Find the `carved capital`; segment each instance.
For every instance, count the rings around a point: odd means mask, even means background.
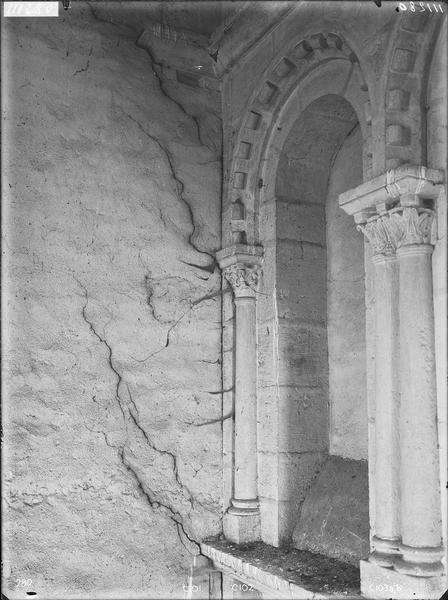
[[[371,244],[375,255],[381,254],[386,255],[391,255],[395,253],[397,248],[406,245],[410,245],[433,244],[435,237],[435,222],[433,210],[429,209],[410,207],[401,207],[401,206],[387,212],[383,215],[373,217],[364,224],[358,225],[357,229],[361,231],[367,238]]]
[[[357,229],[362,232],[371,244],[375,255],[381,254],[386,255],[391,255],[395,253],[397,246],[396,231],[390,227],[390,219],[388,214],[376,217],[375,217],[366,223],[357,226]]]
[[[391,211],[390,216],[390,222],[392,227],[394,227],[397,235],[397,247],[408,245],[433,245],[435,240],[435,224],[434,211],[429,209],[410,207],[399,207]]]
[[[223,249],[218,252],[216,256],[225,278],[231,284],[236,298],[241,297],[254,297],[256,292],[256,288],[261,270],[261,266],[263,259],[263,248],[260,246],[252,246],[244,244],[234,244],[234,245]]]
[[[234,297],[255,296],[256,289],[258,282],[260,271],[261,270],[259,265],[255,265],[239,264],[237,263],[224,268],[223,271],[224,276],[231,285],[235,295]]]

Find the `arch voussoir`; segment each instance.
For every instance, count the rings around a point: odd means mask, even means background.
[[[344,61],[350,65],[350,78],[356,69],[360,81],[360,92],[367,94],[364,109],[364,121],[370,127],[369,117],[371,113],[367,85],[356,54],[342,36],[333,32],[317,32],[309,35],[306,39],[295,40],[272,60],[270,65],[266,70],[262,81],[253,93],[244,116],[234,146],[229,173],[227,195],[223,215],[223,231],[228,243],[245,242],[254,243],[256,236],[256,198],[258,191],[264,184],[259,172],[265,149],[272,134],[276,119],[294,92],[300,86],[301,82],[316,70],[332,61]],[[232,218],[232,206],[236,202],[245,206],[245,220]]]

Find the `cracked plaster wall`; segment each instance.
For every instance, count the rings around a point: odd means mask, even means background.
[[[25,590],[37,592],[37,598],[179,597],[199,541],[221,529],[221,426],[219,421],[198,429],[197,425],[221,417],[221,280],[212,256],[220,245],[220,146],[202,123],[202,136],[196,120],[165,89],[147,51],[137,45],[135,32],[100,18],[81,1],[57,19],[11,19],[3,24],[4,85],[5,197],[3,224],[5,339],[5,472],[4,500],[5,594],[10,598],[26,598]],[[201,113],[216,127],[216,112],[208,93]],[[26,590],[17,586],[18,578],[33,580]],[[178,98],[188,94],[171,81]]]

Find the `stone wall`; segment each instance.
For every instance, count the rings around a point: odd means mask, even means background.
[[[275,180],[275,215],[270,211],[264,218],[273,220],[270,230],[275,230],[273,239],[262,239],[266,248],[265,265],[265,286],[259,304],[260,319],[269,315],[266,300],[275,295],[273,324],[268,320],[260,325],[259,436],[259,489],[268,524],[264,535],[272,535],[268,506],[277,501],[281,507],[278,516],[278,534],[282,543],[289,542],[296,524],[301,518],[301,507],[314,480],[331,452],[352,458],[366,458],[367,435],[366,428],[365,381],[364,283],[362,253],[363,239],[338,207],[337,198],[340,188],[362,178],[360,127],[352,107],[339,96],[328,94],[308,105],[292,126],[281,149]],[[278,372],[273,385],[268,381],[272,363]],[[272,290],[266,282],[272,282],[272,268],[276,271]],[[273,337],[274,349],[269,349],[269,338]],[[337,485],[333,493],[343,493]],[[275,263],[270,255],[275,251]],[[329,446],[336,437],[337,443]]]
[[[338,194],[362,182],[362,144],[360,127],[355,125],[334,157],[328,181],[326,208],[327,292],[326,317],[328,344],[328,365],[329,375],[328,398],[329,420],[329,457],[310,486],[300,510],[300,516],[293,534],[293,542],[295,547],[325,554],[357,565],[360,558],[367,557],[369,549],[368,475],[366,459],[367,455],[367,416],[366,391],[364,273],[363,240],[353,225],[353,221],[338,207]]]
[[[221,416],[221,370],[220,277],[212,256],[220,246],[220,135],[207,135],[178,100],[174,101],[146,51],[136,46],[136,30],[106,21],[81,1],[57,19],[5,19],[3,35],[4,77],[4,240],[4,401],[5,429],[4,592],[8,598],[26,598],[25,590],[46,598],[142,598],[179,597],[198,541],[221,530],[221,424],[197,426]],[[207,93],[201,111],[217,127],[212,108],[213,94]],[[186,96],[180,84],[171,82],[171,90]],[[31,587],[19,588],[17,581],[31,579]]]
[[[328,183],[327,210],[327,322],[328,344],[330,424],[330,453],[352,459],[367,459],[367,422],[365,333],[365,314],[364,241],[361,233],[357,231],[352,218],[339,209],[338,200],[339,194],[362,183],[362,142],[360,129],[358,125],[349,135],[335,158]]]
[[[365,366],[365,324],[363,240],[352,221],[339,207],[337,199],[340,192],[362,182],[362,143],[359,125],[351,107],[337,96],[325,96],[308,107],[294,125],[281,152],[276,181],[277,207],[276,211],[277,245],[276,255],[279,365],[278,418],[278,442],[280,467],[277,481],[280,500],[290,505],[283,524],[286,543],[288,528],[295,547],[319,552],[355,563],[368,554],[369,534],[367,464],[359,459],[367,459],[367,424]],[[260,475],[261,490],[267,489],[264,468]],[[267,462],[263,452],[261,466]],[[328,458],[328,453],[342,457]]]

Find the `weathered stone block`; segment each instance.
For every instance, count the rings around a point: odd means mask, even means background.
[[[400,72],[410,72],[413,68],[415,61],[416,56],[414,51],[408,49],[402,48],[396,48],[394,53],[392,65],[393,70]]]
[[[277,225],[277,236],[279,240],[284,239],[296,240],[298,242],[309,242],[325,246],[325,209],[324,205],[318,204],[304,204],[300,202],[300,198],[295,199],[293,198],[289,199],[277,198],[277,205],[276,213]]]
[[[283,386],[310,387],[319,387],[326,388],[328,379],[327,351],[325,331],[319,327],[308,327],[299,322],[284,319],[279,322],[279,340],[278,344],[279,366],[279,384]]]
[[[286,318],[293,317],[313,322],[326,323],[326,253],[325,248],[304,243],[296,242],[287,243],[279,242],[277,248],[277,277],[279,318]]]
[[[328,448],[328,418],[326,410],[327,404],[326,393],[318,388],[314,389],[284,386],[280,387],[270,386],[259,390],[258,416],[260,420],[258,434],[259,450],[290,452],[323,451]]]
[[[316,452],[294,453],[284,452],[276,453],[259,452],[259,491],[261,496],[275,498],[293,503],[297,506],[304,500],[306,493],[311,482],[319,471],[323,460],[325,460],[325,453]]]
[[[293,534],[293,540],[295,547],[321,553],[356,564],[360,557],[367,557],[369,550],[368,479],[366,462],[349,460],[331,455],[312,485],[301,508],[300,518]]]
[[[233,514],[231,509],[223,516],[223,529],[224,535],[228,541],[238,544],[242,544],[249,543],[261,540],[260,519],[260,513],[256,512],[244,514]]]

